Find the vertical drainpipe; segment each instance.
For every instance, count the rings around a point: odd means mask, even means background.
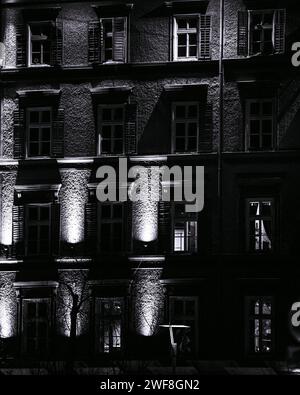
[[[223,236],[222,232],[223,228],[223,204],[222,200],[223,196],[223,124],[224,102],[224,66],[223,62],[224,50],[224,0],[220,0],[220,40],[219,63],[219,128],[218,151],[218,213],[219,217],[218,230],[219,235],[218,252],[221,256],[223,249]]]

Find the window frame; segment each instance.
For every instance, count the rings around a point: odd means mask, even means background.
[[[246,248],[248,253],[253,254],[268,254],[272,253],[276,250],[275,245],[276,236],[275,238],[276,224],[276,216],[275,197],[265,197],[267,198],[260,197],[258,198],[254,197],[252,198],[246,198],[245,202],[246,206],[245,210],[246,218],[245,224],[246,228]],[[268,219],[270,219],[271,225],[271,236],[272,234],[271,243],[271,249],[266,251],[262,250],[253,251],[251,250],[250,229],[250,222],[252,217],[250,215],[250,205],[251,201],[252,203],[257,202],[271,202],[271,217],[266,218],[261,216],[261,215],[257,218],[261,221]]]
[[[122,352],[124,348],[125,318],[125,302],[124,297],[95,297],[95,310],[96,308],[95,317],[95,349],[97,353],[104,355],[110,355]],[[102,334],[103,329],[101,329],[101,323],[105,317],[102,312],[101,309],[103,303],[108,303],[108,301],[111,305],[116,302],[121,304],[121,312],[118,316],[120,321],[120,347],[114,347],[112,342],[113,338],[109,332],[109,351],[106,352],[104,346],[104,338]],[[111,318],[114,316],[111,314],[107,317]],[[111,332],[111,326],[108,331]]]
[[[34,304],[43,303],[47,303],[47,318],[45,321],[47,324],[46,348],[46,350],[36,350],[33,354],[47,353],[49,349],[50,340],[51,332],[51,299],[48,297],[41,297],[33,298],[23,297],[22,300],[22,315],[21,324],[22,346],[22,352],[26,354],[30,352],[27,347],[27,339],[28,341],[26,325],[28,321],[28,317],[25,318],[25,305],[31,303],[36,303]],[[38,340],[38,337],[33,338]],[[36,326],[36,320],[34,320],[35,324]],[[28,314],[28,310],[26,313]]]
[[[111,17],[102,17],[99,19],[100,27],[100,31],[102,32],[103,36],[103,42],[102,44],[100,39],[100,54],[104,54],[100,57],[102,58],[103,55],[103,59],[101,59],[101,63],[104,64],[123,64],[127,63],[128,59],[128,33],[129,29],[128,27],[129,21],[129,17],[127,16],[115,16]],[[113,58],[114,48],[114,24],[116,19],[121,19],[119,18],[124,19],[124,25],[125,29],[124,36],[125,34],[124,45],[124,59],[123,61],[109,60],[105,60],[105,53],[106,49],[105,44],[104,25],[103,22],[110,21],[112,22],[112,56]]]
[[[274,310],[275,308],[274,297],[269,295],[252,296],[246,296],[245,300],[246,310],[245,308],[246,322],[246,352],[248,355],[264,357],[273,355],[274,353],[276,335],[275,334],[275,315]],[[255,320],[259,320],[259,327],[262,328],[262,321],[269,319],[271,322],[270,350],[271,351],[255,351],[255,338],[258,337],[259,344],[261,349],[263,336],[262,336],[261,329],[257,337],[255,334]],[[262,310],[262,306],[265,301],[271,304],[271,314],[264,314]],[[260,301],[259,309],[259,313],[252,312],[251,309],[252,302]],[[253,321],[253,326],[251,322],[251,321]]]
[[[172,116],[171,115],[172,124],[172,145],[171,149],[173,154],[182,155],[198,153],[199,149],[200,131],[200,103],[197,101],[173,101],[171,110]],[[176,106],[183,106],[187,107],[193,105],[197,106],[197,118],[187,118],[180,120],[180,124],[181,123],[185,123],[185,137],[184,135],[185,143],[186,147],[189,138],[187,132],[187,125],[193,121],[197,123],[196,150],[190,151],[187,150],[183,151],[176,151],[176,124],[179,123],[179,120],[176,119]]]
[[[103,156],[101,155],[110,156],[116,156],[125,154],[125,119],[126,103],[122,103],[118,104],[98,104],[98,116],[97,139],[97,156]],[[103,138],[101,135],[103,125],[107,125],[113,127],[113,130],[115,130],[115,126],[122,125],[123,129],[122,146],[122,153],[108,152],[102,152],[102,142]],[[122,107],[123,113],[123,117],[122,122],[110,121],[102,121],[102,113],[103,109],[111,109],[114,111]],[[112,147],[112,143],[117,140],[121,140],[114,138],[110,138],[110,147]]]
[[[193,335],[194,339],[194,350],[192,350],[192,354],[196,354],[198,352],[199,348],[199,298],[200,297],[191,295],[191,296],[186,295],[182,296],[176,295],[169,295],[168,302],[168,321],[171,326],[173,324],[172,319],[172,310],[174,313],[174,301],[186,302],[190,301],[194,302],[194,314],[193,319],[195,327],[194,326],[194,331]],[[188,321],[191,317],[185,314],[181,317],[185,317],[180,324],[185,325],[187,319]],[[175,319],[176,322],[179,319]],[[172,304],[173,306],[173,311],[172,308]],[[174,316],[173,319],[174,321]]]
[[[192,13],[188,14],[177,14],[173,15],[173,61],[185,62],[186,61],[198,61],[199,59],[199,46],[200,24],[200,14],[198,13]],[[196,34],[197,39],[196,44],[196,56],[180,57],[178,55],[178,29],[178,19],[196,19],[197,23]],[[187,30],[187,34],[189,34],[188,32]],[[188,49],[188,44],[187,47]]]
[[[49,57],[50,55],[50,60],[49,64],[47,63],[36,64],[32,63],[32,41],[31,37],[32,35],[31,30],[31,26],[34,25],[40,26],[43,25],[49,25],[52,29],[53,21],[49,20],[43,20],[41,21],[29,21],[26,26],[27,26],[27,67],[51,67],[51,46],[52,40],[50,37],[48,40],[50,43],[50,52]]]
[[[117,253],[115,254],[120,254],[124,253],[125,249],[125,237],[124,226],[125,210],[125,206],[124,202],[112,202],[106,201],[108,202],[99,202],[97,210],[98,210],[100,220],[97,225],[98,229],[98,248],[101,253],[108,254]],[[103,220],[102,215],[102,206],[108,206],[112,207],[117,205],[121,206],[122,212],[122,217],[117,219],[110,217],[108,220],[107,218]],[[121,224],[122,233],[121,248],[120,250],[113,248],[113,240],[114,242],[113,233],[113,224]],[[102,224],[110,224],[110,234],[109,236],[110,248],[106,250],[101,249],[102,241]]]
[[[52,207],[51,203],[30,203],[25,205],[25,255],[28,256],[32,256],[36,257],[41,256],[46,256],[51,255],[51,250],[52,250],[51,246],[52,240]],[[40,225],[41,227],[40,221],[30,221],[29,218],[29,208],[31,207],[48,207],[49,215],[49,251],[46,253],[40,253],[41,246],[40,245]],[[37,242],[37,247],[38,253],[34,254],[28,252],[29,248],[29,227],[32,222],[39,228],[38,235],[36,242]]]
[[[172,233],[171,248],[172,254],[179,255],[189,255],[198,254],[199,250],[199,218],[198,213],[187,213],[181,218],[176,217],[176,205],[182,205],[184,206],[190,203],[186,202],[172,202],[171,210],[172,218]],[[183,222],[185,225],[190,222],[196,223],[196,233],[194,236],[195,243],[195,247],[192,251],[191,249],[186,249],[186,242],[190,246],[191,242],[190,241],[192,237],[186,234],[184,236],[184,251],[175,251],[175,226],[177,222]],[[186,233],[186,228],[185,231]]]
[[[46,107],[27,107],[26,110],[26,145],[25,154],[27,159],[40,158],[51,158],[52,156],[53,142],[53,108],[48,106],[44,106]],[[30,121],[30,113],[35,111],[40,113],[44,111],[49,111],[50,115],[50,119],[49,123],[45,123],[45,127],[49,127],[50,131],[50,150],[49,155],[39,155],[31,156],[29,155],[30,151],[30,126],[36,124],[31,124]],[[43,126],[40,126],[44,124],[39,123],[35,125],[38,127],[39,131],[39,138],[40,136],[40,131]],[[39,145],[39,150],[40,148],[41,140],[38,141]]]
[[[266,97],[267,98],[250,98],[246,99],[245,104],[245,150],[249,152],[265,152],[272,151],[276,150],[276,126],[277,122],[276,117],[276,106],[275,99]],[[272,148],[262,148],[262,142],[263,136],[268,134],[264,134],[262,130],[262,122],[265,120],[272,120],[272,130],[271,134]],[[251,136],[250,129],[250,123],[252,119],[260,121],[259,144],[259,148],[251,148],[250,141]],[[261,107],[265,102],[271,103],[272,107],[272,114],[269,116],[264,116],[261,114],[259,114],[259,117],[251,117],[251,104],[256,103],[260,105],[260,110],[261,112]]]

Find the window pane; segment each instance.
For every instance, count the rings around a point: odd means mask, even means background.
[[[178,50],[178,57],[186,57],[187,55],[186,51],[186,47],[179,47]]]
[[[42,117],[41,121],[44,123],[49,123],[51,118],[50,115],[50,111],[42,111],[41,113]]]
[[[39,121],[39,112],[37,111],[30,111],[29,114],[30,115],[29,118],[29,122],[32,123],[38,123]]]
[[[187,27],[187,20],[183,19],[177,19],[178,28],[181,29],[186,29]]]
[[[187,35],[185,34],[178,34],[178,45],[181,46],[186,47],[187,45]]]
[[[102,110],[102,117],[103,121],[108,121],[112,120],[112,109],[106,108]]]
[[[176,119],[183,118],[185,118],[186,114],[186,107],[182,105],[177,105],[176,108]]]
[[[102,205],[101,207],[101,211],[102,219],[106,219],[111,218],[111,205],[107,204],[108,205]]]
[[[176,136],[179,137],[184,137],[185,135],[185,124],[183,123],[176,123]]]
[[[189,19],[188,21],[189,25],[189,28],[194,29],[196,29],[198,26],[198,20],[194,18],[193,19]]]
[[[29,138],[31,142],[35,141],[39,141],[39,129],[37,128],[30,128],[29,132],[30,132]]]
[[[252,102],[250,105],[250,114],[253,115],[259,115],[260,111],[260,104],[255,102]]]

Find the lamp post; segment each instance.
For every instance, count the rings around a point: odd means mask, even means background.
[[[173,329],[187,329],[191,327],[189,326],[183,325],[179,325],[173,324],[175,325],[169,324],[167,325],[160,325],[160,327],[169,329],[169,333],[171,346],[171,351],[172,367],[172,371],[174,375],[176,373],[177,353],[177,344],[174,340],[174,336]]]

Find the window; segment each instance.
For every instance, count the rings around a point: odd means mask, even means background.
[[[188,103],[174,103],[172,111],[173,131],[173,152],[181,153],[190,152],[197,152],[198,148],[199,120],[199,107],[198,103],[194,102]]]
[[[185,354],[190,354],[197,351],[197,347],[198,319],[198,301],[196,297],[178,296],[171,296],[169,299],[169,320],[170,324],[175,325],[185,325],[190,327],[185,329],[175,328],[173,329],[174,339],[177,344],[179,352]]]
[[[248,299],[248,308],[249,330],[249,352],[258,354],[259,353],[271,353],[273,346],[273,337],[272,318],[273,312],[272,297],[252,297]]]
[[[49,254],[50,250],[51,231],[51,225],[50,216],[51,212],[50,205],[27,205],[27,223],[26,229],[27,233],[26,242],[26,251],[27,255],[45,255]]]
[[[98,148],[98,154],[122,154],[124,151],[124,105],[113,105],[109,106],[99,106],[99,125]]]
[[[274,105],[272,100],[268,99],[261,100],[248,100],[246,103],[246,145],[248,150],[270,150],[274,148]]]
[[[49,157],[51,154],[51,145],[52,123],[52,113],[51,108],[29,108],[27,111],[27,135],[28,133],[27,156],[30,157]]]
[[[102,45],[101,52],[102,50],[102,62],[106,63],[109,62],[126,62],[127,30],[127,18],[121,17],[119,18],[107,18],[101,19]]]
[[[123,302],[121,298],[102,298],[96,300],[96,351],[104,353],[110,353],[120,351],[122,347],[122,336],[123,306]]]
[[[123,203],[104,203],[100,205],[101,214],[100,229],[100,247],[101,251],[106,252],[111,251],[109,252],[115,251],[120,252],[123,248]]]
[[[52,48],[51,49],[51,44],[53,32],[53,28],[50,23],[44,22],[39,22],[37,23],[32,23],[28,25],[28,33],[29,37],[28,44],[29,51],[28,52],[28,62],[29,66],[33,66],[50,65],[51,61],[50,57]]]
[[[251,252],[271,252],[274,248],[273,242],[274,234],[274,204],[273,199],[247,199],[247,226],[248,250]]]
[[[173,52],[173,56],[174,60],[182,61],[187,60],[196,60],[200,58],[204,59],[206,58],[210,58],[211,25],[211,17],[208,15],[203,15],[196,14],[192,15],[179,15],[174,17],[174,29]]]
[[[198,234],[197,230],[198,226],[197,222],[197,218],[195,213],[185,213],[185,203],[175,203],[174,212],[173,240],[173,251],[177,253],[196,253],[198,249]]]
[[[25,353],[32,354],[43,354],[48,350],[49,330],[50,312],[48,299],[29,299],[31,300],[23,299],[23,313],[22,328],[23,350]]]
[[[239,11],[238,27],[238,55],[248,56],[259,55],[267,55],[285,53],[285,29],[286,13],[284,9],[279,9],[277,10],[257,10]]]

